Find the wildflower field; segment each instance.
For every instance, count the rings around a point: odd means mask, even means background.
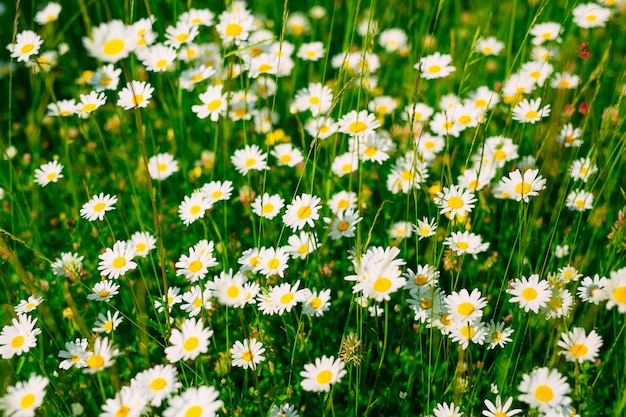
[[[360,0],[250,1],[63,0],[1,2],[0,109],[0,416],[198,417],[203,416],[626,416],[626,58],[626,4],[625,0],[395,1]]]

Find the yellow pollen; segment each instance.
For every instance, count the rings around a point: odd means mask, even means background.
[[[570,82],[566,80],[561,80],[560,82],[559,80],[558,86],[562,88],[566,88],[570,87]]]
[[[164,378],[160,377],[157,377],[150,382],[149,387],[154,391],[159,391],[166,387],[167,386],[167,382]]]
[[[212,198],[217,199],[221,198],[223,196],[223,192],[220,190],[215,190],[211,195]]]
[[[250,167],[256,164],[256,159],[252,157],[246,159],[245,164],[247,167]]]
[[[299,254],[304,255],[308,253],[308,245],[304,244],[299,247],[297,251]]]
[[[75,363],[80,361],[82,359],[78,356],[74,355],[71,357],[71,361]]]
[[[185,412],[184,417],[199,417],[203,414],[203,410],[201,406],[197,405],[193,405]]]
[[[276,258],[272,258],[268,263],[267,265],[269,269],[275,269],[279,267],[280,265],[280,260]]]
[[[191,215],[196,215],[201,211],[201,207],[199,205],[195,205],[191,207],[189,211]]]
[[[597,20],[597,16],[592,14],[588,15],[587,14],[586,19],[587,21],[592,22]]]
[[[498,161],[504,160],[505,159],[507,155],[506,152],[500,149],[499,149],[494,152],[494,159]]]
[[[112,265],[113,267],[117,269],[124,267],[126,265],[126,261],[125,257],[117,257],[113,260]]]
[[[252,362],[254,355],[251,351],[247,350],[242,353],[242,359],[247,362]]]
[[[532,189],[531,184],[522,181],[522,182],[516,185],[515,188],[515,192],[522,195],[530,193]]]
[[[22,346],[24,343],[24,337],[21,335],[16,335],[11,341],[11,347],[15,349],[22,347]]]
[[[376,280],[373,285],[373,289],[377,292],[378,292],[382,293],[387,291],[391,288],[392,284],[391,280],[385,277],[381,277],[377,279]]]
[[[442,68],[440,66],[436,65],[433,65],[429,67],[428,70],[429,73],[434,74],[440,72]]]
[[[463,302],[462,304],[461,302],[457,308],[458,313],[463,316],[467,316],[471,314],[474,310],[474,306],[472,303],[468,302]]]
[[[352,171],[352,165],[351,163],[347,163],[342,166],[341,171],[344,173],[348,173]]]
[[[195,260],[189,264],[187,269],[191,272],[194,273],[198,272],[203,266],[203,264],[201,261]]]
[[[202,303],[202,299],[200,298],[196,298],[193,303],[192,302],[194,308],[198,308],[201,307]]]
[[[264,214],[268,214],[273,212],[274,210],[274,205],[270,203],[267,203],[262,206],[262,211]]]
[[[474,102],[475,106],[481,108],[485,107],[487,106],[487,102],[483,99],[476,99]]]
[[[134,106],[138,106],[140,104],[144,101],[144,99],[143,95],[139,94],[135,94],[137,95],[133,95],[131,101]]]
[[[222,103],[222,101],[217,99],[210,101],[207,105],[207,109],[210,111],[214,111],[220,107]]]
[[[349,201],[345,199],[343,199],[339,201],[337,206],[340,210],[344,210],[348,208],[349,206]]]
[[[239,294],[239,288],[235,285],[231,285],[226,291],[226,293],[229,298],[234,298],[232,299],[238,298]]]
[[[25,45],[20,49],[21,54],[22,53],[27,53],[33,50],[34,48],[34,44],[30,43]]]
[[[412,181],[414,178],[414,173],[409,170],[406,170],[401,173],[401,179],[406,182]]]
[[[284,305],[290,303],[294,298],[294,294],[290,292],[281,296],[279,302]]]
[[[267,72],[271,70],[272,70],[273,67],[270,65],[266,63],[262,63],[257,69],[260,73]]]
[[[163,59],[160,60],[155,63],[156,68],[162,68],[166,66],[167,64],[167,60]]]
[[[112,331],[113,329],[113,323],[112,321],[108,321],[103,324],[103,326],[104,330],[108,332]]]
[[[196,349],[199,345],[199,341],[198,337],[194,336],[190,336],[187,340],[186,339],[183,345],[183,349],[187,351],[192,351]]]
[[[350,226],[349,222],[345,221],[340,221],[337,225],[337,229],[342,232],[346,231],[349,227]]]
[[[317,309],[321,307],[323,303],[321,299],[319,297],[315,297],[309,302],[310,306],[314,309]]]
[[[547,385],[539,385],[535,390],[534,394],[537,399],[542,402],[548,402],[554,398],[554,394],[552,389]]]
[[[534,71],[529,74],[531,78],[536,79],[537,79],[541,76],[541,72],[539,71]]]
[[[369,146],[365,151],[364,153],[369,157],[370,157],[374,156],[377,152],[378,151],[376,147],[372,146]]]
[[[284,164],[288,164],[292,159],[291,155],[287,154],[286,154],[284,155],[283,155],[279,158],[280,162]]]
[[[464,125],[470,123],[472,120],[473,119],[469,116],[467,115],[463,115],[458,119],[459,123],[460,123]]]
[[[455,123],[451,121],[448,121],[444,122],[443,126],[442,126],[445,130],[449,130],[453,128],[454,124]]]
[[[114,39],[107,41],[103,46],[103,50],[104,54],[111,56],[113,56],[119,54],[123,51],[125,45],[123,40],[119,39]]]
[[[533,119],[537,117],[539,113],[537,111],[531,110],[525,114],[525,118],[528,119]]]
[[[96,369],[101,367],[104,366],[105,362],[104,358],[101,355],[97,354],[93,354],[93,355],[89,357],[86,361],[89,368]]]
[[[52,172],[50,173],[46,176],[47,181],[48,180],[49,181],[53,181],[57,176],[57,174],[53,172]]]
[[[157,164],[157,169],[159,172],[163,172],[167,170],[168,165],[164,163],[161,163]]]
[[[95,204],[93,208],[94,213],[95,212],[99,212],[105,209],[106,205],[106,204],[102,202],[98,202],[100,203]]]
[[[536,299],[538,295],[538,293],[534,288],[530,287],[528,287],[523,290],[521,294],[522,298],[523,298],[528,301],[531,301]]]
[[[24,395],[20,401],[20,406],[22,409],[26,409],[32,406],[34,403],[36,399],[35,395],[31,393],[26,393],[28,394]]]
[[[96,104],[92,103],[86,103],[81,109],[82,112],[84,112],[88,113],[96,109],[97,108]]]
[[[360,121],[356,121],[349,124],[348,129],[351,132],[355,134],[361,133],[365,131],[367,129],[367,125],[364,123]]]
[[[468,249],[469,246],[467,242],[461,241],[456,244],[457,248],[461,250],[464,250]]]
[[[617,287],[613,290],[612,295],[614,300],[621,304],[626,304],[626,286],[619,286],[621,287]]]
[[[415,284],[419,286],[423,286],[427,281],[427,276],[423,275],[419,275],[415,277],[413,281]]]
[[[196,83],[202,80],[203,78],[202,74],[196,74],[191,77],[191,80]]]
[[[105,289],[106,290],[102,290],[98,295],[101,297],[107,297],[110,293],[109,291]]]
[[[579,199],[575,201],[574,205],[579,208],[583,208],[585,204],[585,201],[581,199]]]
[[[552,37],[553,37],[551,32],[545,32],[540,36],[544,39],[547,40],[552,39]]]
[[[298,209],[296,214],[298,218],[302,220],[310,217],[312,213],[312,209],[308,206],[304,206]]]
[[[420,305],[422,309],[430,309],[432,306],[433,305],[432,300],[426,298],[422,298],[424,299],[420,300]]]
[[[317,55],[315,51],[310,50],[306,52],[306,56],[309,58],[312,58],[316,56]]]
[[[186,33],[181,33],[176,36],[176,40],[181,43],[185,42],[188,38],[190,36]]]
[[[332,379],[333,375],[331,371],[327,370],[323,370],[317,374],[316,378],[316,382],[323,385],[330,383]]]
[[[497,331],[492,334],[492,340],[496,342],[498,342],[502,340],[502,335],[501,333]]]
[[[309,98],[309,103],[313,105],[319,104],[321,100],[320,99],[319,97],[313,96]]]
[[[492,53],[493,51],[494,50],[490,47],[488,46],[484,46],[486,47],[483,47],[483,53],[488,54]]]
[[[236,23],[231,23],[226,27],[225,31],[226,35],[230,37],[234,37],[238,36],[242,33],[243,29],[242,26]]]
[[[474,327],[470,325],[466,325],[466,326],[461,327],[460,332],[462,336],[468,339],[472,338],[475,334],[475,329]]]
[[[447,201],[447,205],[451,208],[457,210],[463,207],[464,203],[463,199],[461,197],[455,196],[451,196]]]

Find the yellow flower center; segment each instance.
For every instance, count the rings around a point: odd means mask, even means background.
[[[89,357],[86,361],[89,368],[95,369],[100,368],[105,365],[105,361],[104,359],[101,355],[97,354],[93,354],[93,355]]]
[[[487,102],[483,99],[476,99],[474,102],[475,106],[481,108],[485,107],[487,106]]]
[[[370,146],[367,148],[366,149],[364,153],[369,157],[371,157],[373,156],[378,152],[377,148],[373,146]]]
[[[92,103],[87,103],[82,107],[81,111],[84,112],[88,113],[96,109],[96,104]]]
[[[304,255],[308,253],[308,245],[304,244],[299,247],[297,251],[299,254]]]
[[[98,294],[99,296],[105,298],[103,297],[107,297],[110,293],[107,289],[103,290]]]
[[[199,205],[195,205],[191,207],[189,211],[191,215],[196,215],[200,212],[201,208]]]
[[[126,259],[123,257],[117,257],[113,260],[112,265],[113,267],[117,269],[119,269],[125,266],[126,264]]]
[[[232,285],[227,289],[226,293],[229,298],[233,298],[234,299],[238,298],[239,294],[239,290],[238,286],[234,285]]]
[[[165,67],[167,64],[167,60],[163,59],[160,60],[155,63],[156,68],[160,68],[158,69]]]
[[[434,74],[440,72],[442,68],[440,66],[436,65],[433,65],[429,67],[428,70],[429,73]]]
[[[323,303],[323,302],[319,297],[315,297],[309,302],[310,306],[314,309],[317,309],[321,307]]]
[[[337,225],[337,229],[342,232],[347,230],[348,229],[350,225],[349,222],[344,220],[345,221],[340,221]]]
[[[406,182],[412,181],[414,178],[414,173],[409,170],[404,170],[401,174],[401,179]]]
[[[547,385],[539,385],[535,390],[535,396],[539,401],[543,402],[547,402],[553,399],[554,398],[554,394],[552,389]]]
[[[20,335],[16,335],[11,341],[11,347],[15,349],[22,347],[22,346],[24,343],[24,337]]]
[[[433,305],[432,300],[426,298],[422,298],[424,299],[420,300],[420,305],[422,309],[430,309],[432,306]]]
[[[194,74],[191,78],[192,81],[194,82],[198,82],[202,80],[203,79],[203,75],[201,74]]]
[[[250,167],[256,164],[256,159],[252,157],[247,159],[246,158],[245,165],[248,167]]]
[[[167,382],[164,378],[160,377],[156,377],[158,378],[153,379],[149,385],[150,389],[154,390],[155,391],[159,391],[166,387],[167,386]]]
[[[279,159],[281,163],[285,164],[289,163],[292,159],[291,155],[287,154],[283,155],[282,155]]]
[[[461,250],[466,250],[469,246],[467,242],[461,241],[456,244],[457,248]]]
[[[176,40],[181,43],[185,42],[188,38],[190,36],[186,33],[181,33],[176,36]]]
[[[415,277],[413,281],[416,285],[420,286],[424,285],[427,281],[427,276],[423,275],[419,275]]]
[[[112,321],[108,321],[103,324],[103,326],[104,330],[109,332],[113,330],[113,323]]]
[[[385,277],[379,277],[381,278],[377,278],[373,285],[373,289],[377,292],[383,293],[387,291],[391,288],[392,284],[391,280]]]
[[[530,192],[532,188],[530,183],[523,182],[519,183],[515,186],[515,192],[522,195],[530,193]]]
[[[306,56],[309,58],[313,58],[317,55],[315,51],[310,50],[306,52]]]
[[[248,362],[252,362],[254,355],[251,351],[247,350],[242,353],[242,358],[243,360]]]
[[[560,82],[559,80],[558,86],[562,88],[568,88],[570,86],[570,82],[566,80],[561,80]]]
[[[494,159],[500,161],[500,160],[504,160],[506,158],[507,154],[506,152],[500,149],[499,149],[494,152]]]
[[[57,174],[53,172],[52,172],[50,173],[46,176],[47,181],[48,180],[49,181],[53,181],[57,176]]]
[[[142,94],[136,94],[135,96],[134,94],[131,100],[131,101],[134,106],[137,106],[144,101],[144,98]]]
[[[359,121],[356,121],[349,124],[348,129],[351,132],[355,134],[361,133],[365,131],[367,129],[367,125],[363,122]]]
[[[185,412],[184,417],[199,417],[202,415],[203,411],[202,407],[198,405],[193,405],[195,406],[192,406]]]
[[[103,50],[104,54],[111,56],[113,56],[119,54],[123,51],[125,45],[123,40],[119,39],[114,39],[107,41],[103,46]]]
[[[472,118],[470,116],[466,115],[462,115],[458,120],[461,124],[465,125],[471,122],[472,120]]]
[[[226,35],[230,37],[234,37],[238,36],[242,33],[243,29],[242,26],[236,23],[231,23],[226,27],[225,31]]]
[[[214,111],[220,107],[222,103],[222,101],[217,99],[210,101],[207,105],[207,109],[210,111]]]
[[[270,71],[272,68],[272,66],[266,63],[262,63],[257,69],[260,73],[262,73]]]
[[[621,304],[626,304],[626,286],[621,286],[615,288],[612,293],[614,300]]]
[[[273,269],[279,268],[277,267],[280,266],[280,260],[276,258],[271,258],[273,259],[269,260],[268,265],[267,263],[268,268]]]
[[[203,264],[202,262],[198,260],[193,260],[188,266],[188,270],[193,273],[195,273],[199,271],[203,266]]]
[[[492,339],[494,342],[498,342],[502,340],[502,333],[501,333],[497,331],[492,334]]]
[[[202,299],[200,298],[196,298],[192,304],[194,308],[199,308],[202,304]]]
[[[20,49],[20,52],[24,54],[29,52],[33,50],[34,48],[34,44],[30,43],[25,45]]]
[[[525,115],[525,118],[528,119],[533,119],[537,117],[538,116],[538,112],[533,110],[529,110]]]
[[[592,14],[590,14],[586,16],[586,20],[590,22],[596,21],[597,20],[597,16]]]
[[[333,375],[331,371],[329,370],[322,370],[317,374],[316,378],[316,382],[323,385],[330,383],[332,379]]]
[[[460,330],[460,334],[465,338],[470,339],[475,335],[475,329],[474,327],[470,325],[465,325],[467,326],[462,326]]]
[[[538,293],[535,288],[529,287],[523,290],[521,294],[522,298],[523,298],[528,301],[531,301],[536,299],[538,295]]]
[[[458,313],[463,316],[467,316],[471,314],[474,310],[475,309],[473,304],[469,302],[463,302],[462,304],[461,302],[457,308]]]
[[[575,344],[570,348],[570,352],[573,356],[577,357],[581,357],[585,355],[588,351],[588,347],[584,344]]]
[[[490,47],[488,46],[484,46],[486,47],[483,47],[483,53],[488,54],[492,53],[493,51],[494,50]]]
[[[199,345],[199,341],[198,337],[194,336],[190,336],[187,340],[186,339],[183,345],[183,349],[187,351],[192,351],[196,349]]]
[[[31,393],[27,393],[29,394],[24,395],[20,401],[20,406],[22,409],[26,409],[32,406],[34,403],[36,399],[35,395]]]
[[[312,209],[308,206],[304,206],[298,209],[296,214],[299,219],[306,219],[310,217],[312,213]]]
[[[451,208],[457,210],[463,207],[464,203],[463,199],[461,197],[455,196],[451,196],[447,201],[447,205]]]
[[[541,76],[541,72],[539,71],[534,71],[529,74],[531,78],[536,79],[537,79]]]
[[[281,296],[279,302],[284,305],[290,303],[294,298],[294,294],[290,292]]]

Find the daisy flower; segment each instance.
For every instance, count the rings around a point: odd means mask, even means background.
[[[259,216],[270,220],[277,216],[284,205],[284,200],[277,194],[271,195],[267,193],[263,193],[265,194],[257,196],[253,202],[252,201],[251,207],[254,213]]]
[[[551,111],[549,104],[541,108],[541,98],[536,99],[524,99],[513,108],[513,120],[519,121],[521,123],[529,123],[533,124],[545,117],[549,116]]]
[[[98,68],[89,80],[88,83],[93,87],[96,92],[107,90],[117,90],[122,70],[121,68],[115,68],[113,64],[108,64]]]
[[[577,289],[577,294],[580,299],[584,302],[592,303],[597,305],[602,301],[606,300],[606,296],[604,289],[608,281],[606,277],[601,277],[596,273],[593,278],[588,276],[583,278],[580,285]]]
[[[552,88],[559,89],[574,89],[578,87],[579,81],[579,76],[566,72],[561,73],[556,73],[550,84]]]
[[[20,301],[17,306],[14,307],[14,311],[19,315],[32,312],[43,302],[43,297],[31,295],[28,299]]]
[[[561,340],[558,341],[557,345],[562,348],[558,353],[564,356],[567,361],[574,362],[595,361],[599,353],[599,350],[603,343],[602,337],[593,329],[588,335],[582,327],[575,327],[568,332],[561,333]]]
[[[212,256],[214,254],[210,251],[206,251],[202,252],[193,247],[189,249],[189,255],[181,255],[178,261],[175,265],[176,269],[176,276],[183,275],[187,281],[193,283],[205,277],[208,271],[208,268],[213,267],[218,265],[216,258]]]
[[[580,180],[587,184],[590,176],[597,172],[598,168],[596,164],[592,162],[590,158],[579,158],[573,162],[569,171],[571,177],[575,180]]]
[[[151,250],[156,249],[156,238],[147,232],[135,232],[131,237],[127,244],[133,248],[135,256],[139,256],[145,258]]]
[[[332,356],[328,357],[322,355],[322,358],[316,358],[314,363],[309,363],[304,365],[304,370],[299,373],[304,378],[301,382],[302,387],[305,391],[322,392],[329,392],[331,385],[340,382],[341,378],[347,373],[344,362],[340,359],[336,359]]]
[[[355,235],[356,224],[362,220],[358,213],[351,209],[349,209],[339,213],[333,218],[324,218],[325,223],[329,224],[330,231],[329,236],[334,240],[338,240],[344,237],[354,237]]]
[[[387,189],[394,194],[402,193],[407,194],[413,189],[420,189],[422,184],[429,176],[427,163],[415,158],[415,154],[411,151],[407,151],[405,155],[397,158],[387,178],[386,183]]]
[[[303,43],[300,47],[296,55],[299,59],[300,58],[305,61],[311,61],[315,62],[324,57],[325,53],[324,43],[315,41],[317,42]]]
[[[330,305],[330,295],[331,291],[330,289],[326,289],[318,292],[316,289],[311,290],[307,290],[307,295],[303,302],[303,313],[309,316],[314,316],[319,317],[323,316],[325,312],[329,309]]]
[[[123,320],[120,316],[119,311],[115,311],[112,315],[110,311],[106,311],[106,316],[101,313],[98,314],[98,318],[94,324],[92,331],[98,333],[105,333],[109,334],[117,328],[121,324]]]
[[[446,312],[443,301],[444,295],[440,289],[433,286],[424,286],[410,291],[410,296],[407,300],[411,309],[414,311],[414,320],[424,323],[427,323],[429,327],[434,326],[439,327],[444,335],[449,333],[449,327],[453,322],[453,318]],[[445,326],[441,323],[446,323]]]
[[[546,413],[553,409],[562,407],[569,406],[571,402],[571,398],[566,395],[572,391],[566,379],[558,370],[545,367],[534,369],[530,374],[524,374],[518,388],[521,394],[517,399],[528,404],[531,408],[536,409],[543,413]]]
[[[65,342],[65,350],[61,350],[58,355],[59,358],[63,359],[59,365],[59,369],[67,370],[72,367],[83,368],[87,366],[87,359],[93,354],[87,351],[88,343],[87,339],[76,338],[74,342]]]
[[[230,199],[233,190],[231,181],[225,180],[227,181],[211,181],[210,183],[204,184],[201,190],[205,197],[211,204],[215,204],[216,202],[224,200],[226,201]]]
[[[527,77],[533,80],[536,86],[542,86],[548,77],[553,73],[554,67],[550,63],[543,61],[530,61],[523,64],[520,70],[519,74],[523,77]]]
[[[152,26],[157,19],[152,15],[148,17],[140,19],[135,22],[130,26],[129,31],[131,34],[132,44],[131,48],[138,51],[152,44],[157,39],[157,35],[153,30]]]
[[[310,31],[310,23],[307,17],[301,12],[291,12],[286,24],[286,28],[287,32],[296,36],[301,36],[301,35]]]
[[[43,376],[31,374],[28,380],[17,382],[16,385],[8,387],[5,395],[0,400],[0,409],[5,416],[26,417],[35,416],[35,410],[42,405],[46,392],[45,390],[50,380]]]
[[[342,116],[338,123],[338,131],[351,136],[360,135],[373,134],[376,128],[380,127],[380,123],[374,114],[370,113],[366,110],[362,110],[358,112],[355,110],[352,111]]]
[[[176,26],[167,26],[165,36],[166,40],[164,44],[172,48],[176,49],[180,48],[184,44],[191,43],[199,33],[198,26],[188,21],[179,19]]]
[[[236,341],[230,350],[232,358],[232,365],[246,369],[250,368],[250,369],[255,370],[258,364],[264,361],[266,357],[262,355],[265,351],[261,342],[259,342],[254,338],[250,339],[244,339],[244,342]]]
[[[288,243],[285,248],[288,254],[293,258],[303,259],[318,248],[319,243],[314,232],[300,231],[298,234],[292,235],[288,238]]]
[[[120,286],[111,280],[104,280],[95,284],[92,289],[92,293],[87,296],[88,300],[109,302],[113,297],[119,293]]]
[[[388,230],[388,234],[390,238],[395,240],[399,240],[412,237],[414,228],[415,227],[412,223],[405,221],[399,221],[401,222],[396,222],[392,224]]]
[[[146,395],[146,399],[148,403],[155,407],[159,407],[164,400],[168,398],[183,385],[177,380],[177,368],[170,364],[166,365],[157,365],[151,368],[138,373],[131,381],[131,387],[138,390]]]
[[[250,170],[263,170],[268,169],[266,160],[268,155],[260,149],[257,145],[247,145],[242,149],[236,150],[231,157],[231,161],[237,171],[243,175],[247,175]]]
[[[57,20],[59,15],[62,8],[60,4],[55,2],[48,2],[45,7],[36,13],[34,19],[37,24],[42,25],[53,22]]]
[[[259,254],[258,262],[254,270],[255,273],[260,273],[267,277],[277,275],[283,279],[285,271],[288,267],[289,255],[286,248],[282,247],[275,248],[271,247],[269,248],[262,248]]]
[[[384,48],[387,52],[391,53],[396,52],[403,52],[407,45],[408,41],[408,37],[405,31],[399,28],[390,28],[385,30],[384,30],[379,34],[378,41],[379,45]]]
[[[268,417],[299,417],[297,410],[295,405],[290,404],[286,403],[279,406],[275,404],[272,407],[269,413]]]
[[[609,19],[611,14],[611,9],[599,5],[595,3],[580,3],[572,11],[573,21],[578,27],[588,29],[588,28],[603,27]]]
[[[0,333],[0,354],[3,359],[9,359],[16,355],[19,356],[37,346],[37,341],[36,336],[40,334],[41,330],[35,327],[38,318],[32,318],[25,314],[21,314],[16,318],[12,318],[12,325],[5,325]]]
[[[373,299],[378,302],[386,301],[390,300],[390,295],[406,285],[406,279],[402,274],[400,267],[406,263],[401,259],[396,259],[400,252],[398,248],[394,247],[383,248],[381,247],[371,247],[362,255],[360,265],[355,265],[355,275],[344,277],[349,281],[357,281],[353,288],[353,293],[357,293],[362,290],[364,296]]]
[[[46,115],[52,117],[68,117],[74,115],[76,112],[76,103],[75,99],[69,99],[67,100],[59,100],[53,103],[49,103],[47,106],[47,111]]]
[[[128,386],[123,386],[120,391],[115,394],[114,398],[107,399],[102,406],[103,411],[98,417],[117,417],[123,415],[130,417],[138,417],[147,411],[147,400],[145,394],[142,390],[135,389]]]
[[[108,194],[101,193],[93,197],[86,203],[82,207],[80,211],[80,216],[90,221],[99,220],[103,220],[105,213],[115,209],[114,205],[117,203],[117,196],[111,196]]]
[[[506,345],[505,344],[513,340],[509,337],[514,331],[514,329],[507,327],[505,322],[497,322],[493,320],[487,324],[486,329],[486,342],[489,343],[488,349],[491,350],[498,346],[502,348]]]
[[[83,373],[88,374],[94,374],[113,365],[115,362],[115,357],[119,355],[119,350],[115,348],[107,337],[101,338],[99,337],[95,339],[93,353],[86,359],[87,367],[83,368]]]
[[[358,155],[354,152],[347,152],[336,156],[331,166],[331,170],[340,178],[344,176],[352,173],[358,171]]]
[[[194,222],[198,219],[204,217],[206,210],[212,209],[212,206],[201,192],[195,192],[190,196],[186,196],[179,206],[178,211],[179,216],[183,223],[187,226]]]
[[[583,142],[581,138],[582,134],[582,128],[576,128],[570,123],[563,125],[556,139],[558,143],[559,143],[566,147],[579,147]]]
[[[456,321],[452,315],[453,322],[450,326],[447,334],[453,342],[458,343],[463,350],[466,350],[470,342],[476,344],[483,345],[487,334],[485,326],[480,320],[472,321],[463,320],[461,321]]]
[[[126,58],[134,48],[134,35],[130,28],[124,25],[123,21],[115,19],[108,22],[102,23],[92,29],[91,37],[83,37],[82,42],[89,55],[103,62],[111,63],[115,63],[122,59]]]
[[[106,103],[107,98],[104,92],[93,91],[86,95],[82,94],[80,96],[80,102],[76,104],[74,111],[79,117],[85,119],[89,117],[91,113]]]
[[[406,272],[403,274],[407,281],[407,282],[403,288],[410,291],[419,290],[428,287],[433,287],[437,286],[440,273],[435,267],[427,264],[423,265],[417,265],[415,273],[411,268],[407,268]]]
[[[168,289],[167,294],[165,294],[159,299],[154,300],[154,306],[158,313],[162,313],[167,306],[169,312],[171,313],[173,306],[181,302],[183,297],[180,294],[181,287],[169,286]]]
[[[476,201],[474,194],[469,190],[461,188],[451,184],[450,188],[444,187],[442,191],[437,192],[434,202],[441,209],[440,213],[443,214],[449,213],[450,219],[452,219],[456,216],[465,217],[474,208],[474,204]]]
[[[453,402],[449,404],[445,403],[438,403],[433,411],[435,417],[462,417],[463,413],[461,411],[460,407],[456,406]]]
[[[430,219],[427,217],[423,217],[422,219],[417,221],[417,224],[413,227],[418,236],[419,240],[435,235],[437,230],[437,224],[435,218]]]
[[[349,138],[349,152],[354,154],[356,152],[360,160],[372,162],[380,164],[389,159],[389,152],[395,151],[396,145],[390,138],[388,133],[383,131],[378,134],[370,134],[354,136]]]
[[[199,354],[208,352],[208,347],[213,331],[207,328],[203,328],[202,320],[191,319],[187,319],[182,323],[181,330],[173,329],[169,340],[170,346],[166,347],[164,351],[168,361],[173,363],[182,360],[186,361],[195,359]]]
[[[28,30],[25,30],[17,34],[15,42],[16,43],[7,45],[7,49],[11,52],[11,58],[17,58],[17,62],[27,62],[31,56],[38,54],[40,47],[43,43],[43,39],[39,35],[32,31]]]
[[[199,96],[199,97],[203,105],[192,105],[192,111],[197,114],[198,118],[203,119],[210,116],[211,121],[216,122],[220,117],[225,115],[227,107],[227,95],[222,93],[223,85],[222,84],[214,86],[209,86],[205,92]]]
[[[285,283],[272,287],[267,295],[258,295],[258,302],[259,308],[264,314],[271,315],[275,314],[282,315],[286,312],[290,312],[292,308],[296,306],[299,302],[303,302],[307,294],[307,291],[303,289],[298,289],[300,282],[298,279],[293,286],[289,283]]]
[[[626,268],[623,268],[617,271],[611,271],[610,275],[610,279],[607,280],[603,289],[604,297],[607,301],[606,308],[610,310],[615,306],[617,306],[619,313],[626,313]]]
[[[132,80],[134,81],[128,83],[119,93],[119,98],[117,102],[117,105],[127,110],[134,108],[145,108],[150,102],[154,88],[148,83],[144,81],[141,82]]]
[[[550,300],[552,293],[548,281],[544,280],[539,280],[539,276],[536,274],[532,274],[529,278],[523,277],[514,280],[510,285],[510,288],[506,291],[513,296],[509,301],[513,303],[519,303],[519,307],[524,309],[526,312],[533,311],[534,313],[538,313],[540,308],[545,307]]]
[[[456,321],[462,321],[473,322],[482,318],[483,314],[483,309],[487,304],[487,299],[481,296],[481,292],[477,289],[475,289],[470,293],[465,289],[463,289],[459,292],[454,291],[443,300],[449,312]]]
[[[426,79],[433,79],[445,77],[456,71],[455,66],[450,65],[452,62],[452,57],[448,54],[442,54],[436,51],[433,55],[429,55],[421,58],[418,64],[413,67],[421,72],[421,78]]]
[[[592,209],[594,196],[592,193],[581,189],[577,189],[570,192],[567,196],[565,205],[569,209],[573,211],[583,211]]]
[[[529,33],[533,36],[532,43],[534,45],[540,45],[547,41],[554,41],[559,43],[562,42],[560,35],[563,31],[562,27],[559,23],[553,22],[542,22],[534,25],[531,29]]]
[[[198,9],[192,8],[187,11],[183,13],[179,16],[179,21],[189,23],[196,26],[204,26],[208,27],[213,26],[215,14],[208,9]]]
[[[349,209],[356,209],[357,205],[357,194],[353,192],[349,191],[343,191],[343,190],[333,194],[332,198],[326,203],[334,215],[342,211]]]
[[[206,288],[210,289],[221,305],[230,306],[237,308],[241,308],[250,303],[254,303],[254,298],[257,294],[259,290],[258,284],[254,283],[249,283],[240,270],[235,275],[231,269],[228,271],[221,271],[219,276],[215,276],[213,281],[206,282]]]
[[[490,400],[486,399],[484,401],[486,409],[482,411],[482,415],[486,417],[511,417],[521,413],[523,411],[520,409],[509,409],[512,407],[513,397],[509,397],[503,404],[501,398],[498,394],[494,405]]]
[[[57,182],[59,178],[63,178],[61,172],[64,166],[60,164],[55,160],[54,161],[41,165],[41,167],[35,170],[35,182],[43,187],[52,182]]]
[[[539,175],[538,176],[539,169],[528,169],[522,174],[518,168],[514,171],[510,172],[508,177],[503,177],[500,182],[501,187],[500,191],[519,202],[523,200],[525,203],[529,203],[529,196],[538,196],[538,191],[541,191],[545,189],[546,179]]]
[[[297,91],[295,97],[295,105],[298,111],[303,112],[309,110],[314,118],[322,114],[326,114],[331,108],[333,97],[332,89],[320,83],[310,83],[307,87]]]
[[[193,91],[194,87],[199,83],[213,76],[216,72],[214,68],[209,66],[201,65],[200,66],[188,69],[181,72],[179,79],[179,84],[182,89],[189,91]]]
[[[212,292],[209,288],[205,288],[203,291],[200,285],[195,285],[182,295],[182,301],[181,310],[188,313],[189,317],[193,317],[197,316],[201,313],[202,309],[209,310],[212,308],[212,304],[210,300],[212,296]]]
[[[135,269],[137,265],[133,260],[135,255],[133,246],[124,241],[117,241],[114,245],[112,249],[107,248],[104,254],[99,255],[100,263],[99,261],[98,269],[103,277],[107,277],[116,279],[124,275],[130,270]]]
[[[465,254],[471,254],[475,259],[477,254],[486,251],[489,246],[489,242],[483,243],[480,235],[465,231],[466,232],[452,232],[450,236],[444,241],[444,245],[449,247],[457,256],[461,256]]]
[[[322,140],[326,139],[334,134],[338,132],[338,126],[336,122],[332,118],[323,116],[319,116],[310,119],[306,121],[304,125],[304,129],[308,134],[314,138]]]
[[[294,167],[305,160],[300,150],[296,148],[290,143],[285,143],[276,145],[270,153],[278,160],[278,165],[282,166]]]
[[[496,56],[501,52],[504,47],[504,43],[498,40],[495,37],[491,36],[486,38],[479,38],[475,46],[475,50],[480,53],[486,56]]]
[[[283,222],[294,231],[303,229],[305,225],[312,227],[314,227],[314,221],[319,219],[319,211],[322,205],[319,205],[321,198],[313,195],[303,194],[302,195],[296,196],[292,202],[287,206],[286,211],[282,218]]]
[[[215,417],[223,405],[223,401],[219,400],[219,393],[213,386],[202,386],[189,388],[179,395],[172,398],[168,401],[168,406],[163,412],[162,417],[168,417],[190,416],[209,417]]]

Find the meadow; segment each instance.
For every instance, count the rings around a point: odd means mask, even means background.
[[[87,416],[113,417],[296,416],[626,416],[626,99],[626,2],[622,0],[401,1],[353,0],[269,1],[89,0],[19,1],[0,3],[0,93],[3,98],[0,126],[0,416]]]

